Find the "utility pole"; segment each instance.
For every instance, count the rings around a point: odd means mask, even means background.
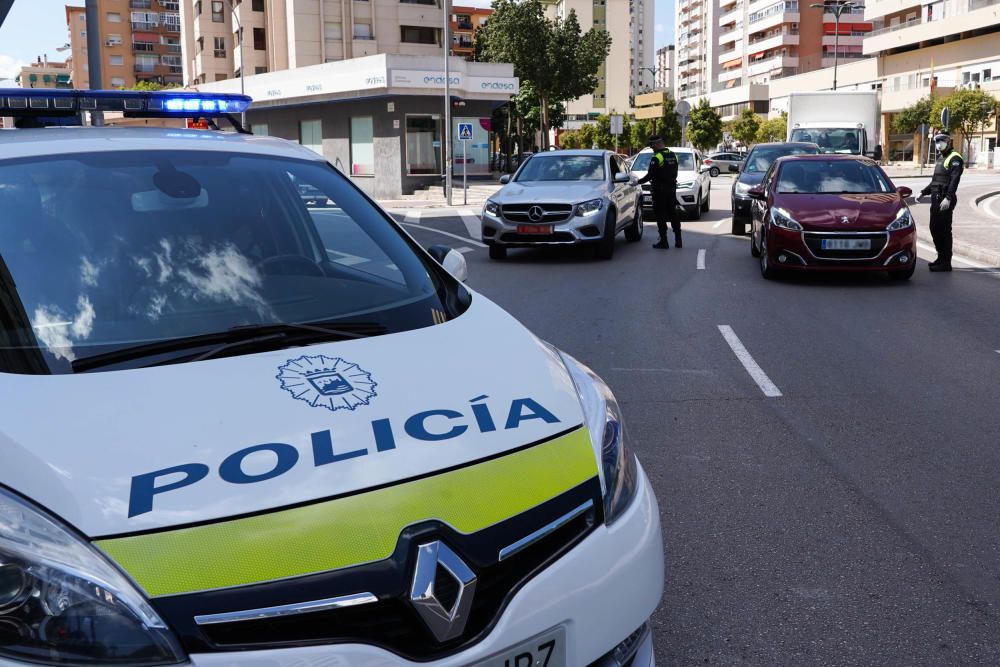
[[[452,179],[451,122],[450,77],[450,0],[442,0],[443,8],[443,39],[445,86],[444,147],[443,147],[445,171],[445,179],[444,189],[447,206],[452,206]]]
[[[810,5],[811,8],[820,8],[832,10],[835,17],[835,45],[834,60],[833,83],[833,90],[837,91],[837,78],[839,59],[839,24],[841,16],[846,10],[865,9],[864,5],[852,0],[828,0],[822,3],[815,3]]]
[[[100,18],[98,4],[98,0],[86,0],[85,6],[86,10],[86,16],[89,86],[91,90],[98,90],[102,88],[102,54],[100,28]],[[95,126],[104,126],[103,111],[94,109],[91,113],[91,123]]]

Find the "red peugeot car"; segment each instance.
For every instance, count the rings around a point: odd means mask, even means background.
[[[886,271],[893,279],[906,280],[912,276],[916,263],[916,236],[914,220],[905,202],[912,193],[908,187],[896,187],[876,163],[864,157],[841,155],[784,156],[774,162],[759,185],[749,190],[752,203],[751,253],[760,259],[761,274],[766,278],[773,278],[783,271]]]

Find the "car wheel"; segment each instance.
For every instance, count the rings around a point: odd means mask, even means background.
[[[731,232],[733,235],[742,236],[746,234],[746,223],[735,215],[732,216]],[[751,225],[751,238],[753,235],[753,229]],[[756,258],[757,254],[755,251],[754,255]]]
[[[700,220],[701,216],[701,203],[699,199],[693,206],[685,207],[686,212],[688,213],[692,220]]]
[[[616,223],[617,219],[615,210],[609,210],[605,223],[604,236],[597,244],[595,254],[598,259],[605,260],[610,260],[613,256],[615,247],[616,229]]]
[[[751,226],[750,233],[750,237],[751,242],[750,246],[750,250],[752,257],[760,257],[761,251],[756,242],[756,238],[754,232],[752,224]],[[740,223],[740,235],[743,235],[743,225],[744,224]],[[737,232],[734,230],[734,235]]]
[[[759,251],[760,263],[760,268],[761,274],[765,279],[772,280],[778,278],[778,271],[770,264],[769,255],[767,248],[766,236],[762,232],[761,239],[761,243]]]
[[[720,170],[716,167],[711,167],[709,171],[711,177],[718,177],[720,174]]]
[[[914,274],[916,266],[916,261],[909,268],[901,270],[894,270],[888,272],[890,279],[898,281],[905,281],[910,279]]]
[[[641,240],[644,229],[641,202],[636,202],[635,211],[633,223],[625,229],[625,237],[628,242],[637,242]]]
[[[708,212],[710,209],[711,190],[709,189],[701,206],[701,212]]]
[[[506,258],[507,254],[507,248],[502,246],[494,245],[489,245],[489,255],[490,259],[497,260],[501,260]]]

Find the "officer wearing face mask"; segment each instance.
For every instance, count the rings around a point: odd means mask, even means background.
[[[952,139],[947,133],[935,135],[934,140],[938,155],[931,183],[921,191],[921,197],[931,196],[930,230],[938,255],[937,259],[930,264],[930,271],[943,272],[951,271],[952,245],[952,229],[953,213],[957,203],[957,191],[964,167],[964,162],[960,154],[954,150]]]

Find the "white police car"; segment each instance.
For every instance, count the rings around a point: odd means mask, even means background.
[[[645,475],[627,446],[620,410],[609,388],[585,366],[536,338],[496,305],[463,286],[345,177],[312,152],[289,141],[234,133],[151,128],[51,128],[0,130],[0,665],[378,665],[405,664],[505,666],[652,665],[652,641],[647,623],[663,592],[663,561],[657,505]],[[89,108],[146,115],[222,116],[240,112],[249,98],[155,93],[0,90],[0,115],[14,116],[21,127],[70,120]],[[508,353],[501,357],[472,353],[473,342],[500,337]],[[310,209],[299,195],[302,183],[328,196],[328,207]],[[460,272],[453,254],[435,255]]]

